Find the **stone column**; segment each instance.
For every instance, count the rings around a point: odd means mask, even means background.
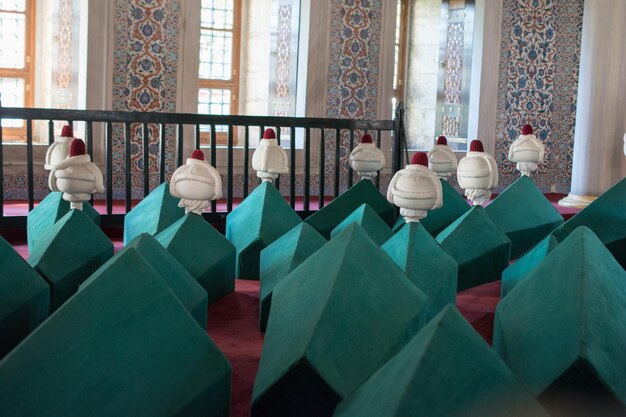
[[[626,175],[626,158],[623,151],[623,136],[626,129],[626,29],[626,0],[594,0],[585,2],[583,21],[580,68],[573,161],[572,181],[570,194],[558,203],[563,206],[584,207]]]

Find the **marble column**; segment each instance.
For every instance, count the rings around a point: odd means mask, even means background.
[[[585,2],[583,21],[580,68],[573,161],[572,181],[570,194],[558,203],[563,206],[584,207],[626,175],[626,158],[623,151],[623,136],[626,129],[626,49],[626,0],[594,0]]]

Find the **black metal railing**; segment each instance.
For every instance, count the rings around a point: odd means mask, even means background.
[[[243,178],[243,199],[249,194],[250,148],[250,129],[258,127],[260,136],[265,128],[275,128],[279,142],[282,129],[289,130],[289,147],[290,163],[288,201],[295,209],[297,197],[302,199],[301,215],[307,215],[312,209],[312,199],[317,199],[317,208],[323,207],[326,195],[326,169],[329,162],[333,164],[332,199],[340,194],[341,161],[340,146],[343,138],[347,136],[350,152],[358,139],[357,132],[372,134],[380,148],[383,136],[387,131],[391,138],[392,161],[391,165],[392,175],[402,166],[403,154],[402,149],[406,150],[403,118],[404,110],[401,103],[396,110],[395,120],[365,120],[314,118],[249,116],[230,116],[171,113],[21,108],[0,107],[0,120],[15,119],[24,121],[26,128],[26,168],[28,209],[33,209],[35,202],[33,121],[43,121],[48,123],[48,145],[54,142],[54,122],[63,121],[69,123],[84,122],[87,152],[94,157],[94,140],[105,140],[96,149],[104,149],[105,192],[106,208],[102,219],[104,224],[121,224],[123,214],[113,214],[114,197],[113,192],[113,151],[114,131],[123,136],[124,152],[125,182],[123,196],[125,213],[131,209],[133,196],[131,168],[131,148],[134,127],[141,126],[141,152],[144,162],[149,160],[149,126],[157,125],[159,134],[158,171],[158,183],[166,180],[166,141],[176,149],[173,162],[177,166],[182,165],[185,140],[184,126],[195,126],[193,142],[195,148],[210,150],[210,163],[216,167],[218,149],[225,149],[226,157],[225,190],[226,212],[232,211],[234,198],[234,152],[243,152],[242,170]],[[0,125],[0,227],[22,225],[24,220],[5,216],[4,164],[3,130]],[[316,197],[311,195],[311,171],[312,145],[317,140],[319,147],[319,185]],[[151,175],[148,163],[143,163],[143,195],[150,193]],[[303,189],[301,195],[296,195],[296,170],[301,169]],[[225,147],[217,144],[217,126],[226,133]],[[94,124],[104,125],[104,133],[101,138],[94,137]],[[206,145],[201,143],[202,128],[210,132],[210,143]],[[302,149],[296,149],[296,132],[299,128],[303,139]],[[334,155],[326,155],[326,143],[334,140]],[[347,186],[353,185],[353,171],[348,167]],[[208,216],[222,214],[217,212],[217,203],[213,202]],[[235,128],[239,131],[242,146],[235,146]],[[302,152],[303,167],[296,166],[297,152]],[[173,134],[165,135],[169,126]],[[380,188],[380,175],[375,183]],[[279,179],[275,185],[280,186]]]

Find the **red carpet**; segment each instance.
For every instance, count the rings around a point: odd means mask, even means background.
[[[231,417],[242,416],[249,416],[252,391],[261,353],[263,341],[263,335],[259,330],[259,281],[237,280],[235,291],[209,307],[208,320],[208,333],[227,357],[233,368],[231,411]]]
[[[231,409],[231,417],[245,417],[249,416],[252,391],[262,348],[263,334],[258,330],[259,310],[259,281],[236,280],[235,291],[211,306],[208,315],[208,332],[231,363],[233,370]],[[491,343],[495,307],[500,298],[500,281],[461,292],[457,298],[457,305],[462,314],[487,341]]]

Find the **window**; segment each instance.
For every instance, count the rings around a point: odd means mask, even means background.
[[[34,35],[34,0],[0,0],[0,90],[2,105],[8,107],[33,107],[33,79],[34,73],[33,69]],[[16,141],[25,140],[26,128],[24,121],[20,120],[2,120],[3,132],[3,141]]]
[[[240,11],[241,7],[240,0],[202,0],[200,34],[199,77],[198,102],[198,113],[224,115],[237,114],[239,49],[240,35]],[[216,126],[217,142],[221,144],[226,144],[226,126]],[[210,143],[210,126],[201,126],[201,142]]]
[[[406,45],[407,33],[408,0],[397,0],[395,37],[394,46],[394,65],[393,86],[392,109],[392,119],[395,114],[395,110],[398,103],[404,100],[405,68]]]

